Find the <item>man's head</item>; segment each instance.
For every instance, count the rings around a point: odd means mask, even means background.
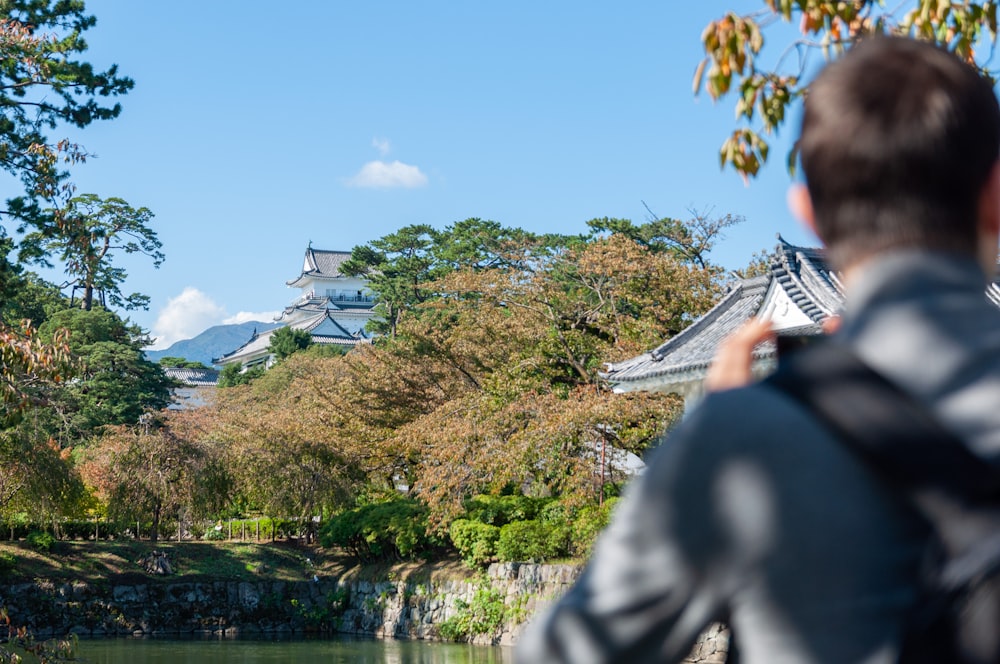
[[[984,192],[997,186],[995,169],[1000,153],[1000,107],[989,83],[954,55],[927,43],[902,38],[876,37],[860,43],[839,60],[828,66],[809,87],[799,145],[816,231],[827,246],[832,264],[845,269],[879,252],[897,248],[922,248],[982,256]]]

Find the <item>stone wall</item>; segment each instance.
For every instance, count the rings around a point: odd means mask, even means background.
[[[513,645],[527,620],[562,594],[577,577],[579,567],[564,565],[492,564],[483,579],[383,581],[321,579],[309,582],[284,582],[280,581],[177,583],[161,580],[127,584],[52,583],[44,580],[0,586],[0,607],[5,607],[13,623],[28,626],[37,636],[60,636],[70,631],[82,636],[195,634],[207,633],[246,634],[332,631],[380,637],[423,639],[440,639],[439,626],[469,610],[478,592],[487,588],[508,607],[509,622],[494,632],[475,636],[474,643]],[[724,631],[715,627],[703,636],[692,654],[691,662],[724,662],[729,638]]]

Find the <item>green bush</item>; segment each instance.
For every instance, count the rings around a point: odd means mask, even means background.
[[[590,506],[579,510],[572,522],[569,552],[571,555],[584,558],[589,556],[596,538],[609,522],[611,514],[619,498],[611,498],[606,500],[602,506]]]
[[[17,564],[17,560],[16,556],[8,552],[0,552],[0,576],[14,569]]]
[[[59,527],[62,537],[72,540],[88,539],[94,536],[94,521],[68,520],[64,520],[59,523]]]
[[[508,523],[534,519],[545,505],[554,500],[550,498],[535,498],[522,495],[505,495],[501,496],[479,495],[467,501],[465,506],[468,519],[496,526],[502,526]]]
[[[220,528],[216,526],[206,528],[203,537],[204,540],[211,541],[222,541],[227,539],[228,532],[225,527]]]
[[[460,600],[456,602],[458,610],[456,615],[442,622],[439,626],[439,633],[445,640],[458,641],[468,640],[472,636],[483,634],[494,634],[503,626],[508,614],[507,608],[504,602],[504,595],[498,590],[489,587],[487,583],[483,583],[476,591],[471,604]]]
[[[497,557],[497,543],[500,537],[500,528],[496,526],[466,519],[454,520],[449,529],[449,535],[452,543],[458,551],[463,560],[470,565],[475,566],[486,565]]]
[[[4,520],[3,525],[3,535],[8,536],[12,539],[18,539],[26,537],[29,533],[37,527],[29,520],[27,513],[20,512],[8,515]]]
[[[410,498],[399,498],[388,502],[368,504],[342,513],[330,519],[321,529],[320,540],[323,546],[337,545],[346,549],[363,562],[392,559],[413,559],[429,553],[437,543],[428,533],[427,522],[428,510],[424,505]]]
[[[510,522],[501,528],[499,540],[497,544],[497,556],[501,562],[539,562],[567,555],[567,528],[561,523],[552,524],[536,520]]]
[[[56,540],[52,534],[46,531],[36,531],[29,532],[26,538],[27,543],[36,550],[42,552],[47,552],[51,550]]]

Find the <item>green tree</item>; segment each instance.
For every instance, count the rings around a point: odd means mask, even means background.
[[[208,369],[210,368],[201,362],[195,361],[190,361],[183,357],[165,356],[159,359],[158,364],[165,368],[178,368],[201,369]]]
[[[93,307],[95,291],[99,291],[105,298],[102,302],[105,306],[122,306],[126,309],[147,308],[149,297],[138,293],[124,295],[120,289],[128,274],[123,268],[114,266],[112,258],[118,251],[127,254],[141,253],[152,259],[154,267],[158,268],[164,259],[160,241],[149,225],[153,215],[146,207],[134,208],[120,198],[101,199],[94,194],[85,194],[71,199],[59,214],[61,222],[57,231],[46,229],[27,234],[22,243],[22,255],[28,257],[35,256],[37,260],[51,267],[48,257],[54,255],[63,263],[74,289],[81,288],[80,308],[88,311]]]
[[[369,282],[369,288],[376,294],[377,308],[382,316],[369,322],[369,329],[377,333],[394,336],[403,312],[408,308],[427,299],[430,295],[425,286],[431,277],[434,260],[432,252],[438,233],[430,225],[411,225],[371,242],[354,248],[350,259],[342,264],[340,269],[345,275],[365,277]]]
[[[37,274],[27,272],[18,276],[16,289],[5,302],[0,303],[0,323],[5,323],[10,326],[15,326],[24,320],[30,320],[35,327],[42,324],[55,313],[69,307],[69,301],[56,286],[40,278]]]
[[[150,521],[150,538],[154,543],[158,540],[162,522],[177,515],[182,511],[190,515],[203,515],[218,512],[229,498],[231,481],[216,447],[204,444],[199,434],[201,414],[191,411],[169,413],[161,417],[148,417],[138,426],[109,427],[91,449],[86,450],[83,460],[84,472],[97,493],[107,504],[109,516],[125,521],[146,520]]]
[[[23,512],[40,521],[74,505],[83,497],[82,488],[69,461],[52,441],[45,428],[37,425],[39,419],[50,419],[55,396],[73,376],[75,368],[68,343],[68,332],[63,330],[43,340],[27,318],[47,316],[48,307],[59,303],[62,298],[56,291],[31,275],[27,275],[14,299],[3,307],[0,319],[0,470],[0,518],[15,512]]]
[[[4,421],[18,418],[39,396],[37,388],[49,379],[67,375],[61,366],[64,346],[40,343],[33,327],[13,323],[17,314],[6,307],[11,298],[20,292],[24,283],[20,267],[11,263],[9,256],[16,247],[4,216],[18,219],[18,233],[34,230],[50,233],[58,232],[62,220],[56,215],[42,212],[42,207],[70,194],[65,165],[85,159],[85,151],[67,140],[50,140],[47,134],[61,126],[87,127],[92,121],[111,119],[120,114],[121,106],[107,101],[132,89],[133,81],[120,75],[114,65],[102,72],[78,57],[88,48],[82,34],[96,23],[94,18],[85,14],[83,0],[6,0],[0,4],[0,92],[0,168],[21,182],[23,194],[9,200],[0,214],[0,315],[0,344]]]
[[[417,305],[437,296],[432,286],[433,282],[458,269],[481,270],[523,265],[526,260],[538,260],[540,255],[535,249],[540,246],[565,244],[565,239],[558,236],[542,238],[521,229],[504,227],[494,221],[471,218],[454,223],[441,231],[427,225],[411,225],[372,242],[353,248],[351,259],[342,264],[341,269],[347,275],[364,277],[369,280],[369,287],[375,294],[380,317],[369,323],[369,329],[379,334],[395,335],[403,315],[414,310]]]
[[[701,36],[706,56],[697,69],[694,80],[695,93],[704,90],[716,101],[731,93],[736,97],[735,110],[739,126],[723,143],[720,152],[721,166],[731,165],[744,179],[755,176],[769,156],[768,138],[784,124],[789,106],[806,96],[808,88],[807,76],[818,53],[826,60],[840,55],[860,39],[872,34],[889,33],[935,42],[947,48],[988,75],[997,36],[997,2],[914,0],[888,4],[880,0],[763,0],[761,9],[744,16],[731,11],[707,25]],[[789,44],[781,43],[777,59],[763,60],[767,28],[780,21],[797,24],[801,36]],[[794,168],[795,154],[793,150],[788,159],[789,168]]]
[[[225,388],[248,384],[265,373],[264,366],[258,366],[245,369],[238,363],[232,363],[224,366],[220,373],[217,386],[221,388]]]
[[[52,200],[63,190],[59,188],[69,175],[60,165],[81,160],[88,156],[82,149],[66,140],[51,141],[45,133],[63,125],[83,128],[95,121],[112,119],[120,115],[121,105],[104,101],[127,93],[134,85],[131,79],[119,75],[116,64],[102,72],[77,57],[88,49],[82,34],[97,23],[95,17],[86,14],[83,0],[5,0],[0,6],[0,32],[4,45],[0,60],[0,168],[20,178],[25,188],[25,195],[10,202],[7,211],[30,223],[53,221],[52,217],[39,216],[39,201]]]
[[[145,359],[142,349],[149,341],[137,328],[128,324],[111,311],[97,307],[89,311],[73,308],[56,313],[40,327],[40,335],[47,339],[64,330],[68,332],[69,347],[80,366],[75,380],[65,384],[54,394],[50,425],[64,444],[69,444],[105,425],[135,424],[145,412],[164,408],[171,402],[170,389],[174,385],[160,366]]]
[[[7,201],[6,209],[0,210],[0,308],[4,309],[0,322],[0,454],[7,454],[0,462],[0,484],[11,481],[23,487],[42,477],[41,485],[59,493],[64,485],[38,469],[52,456],[50,447],[38,447],[36,431],[26,429],[22,417],[39,413],[38,403],[45,391],[67,377],[68,352],[58,335],[41,342],[33,326],[8,323],[16,315],[5,307],[9,299],[23,285],[19,268],[8,259],[15,246],[3,216],[19,219],[18,234],[31,229],[55,234],[63,223],[59,215],[43,212],[41,208],[71,194],[65,163],[76,163],[87,156],[83,149],[67,140],[49,140],[48,132],[60,126],[87,127],[92,121],[116,118],[122,107],[104,101],[125,93],[134,85],[130,78],[119,76],[115,65],[102,72],[77,57],[88,48],[81,34],[95,24],[95,18],[85,15],[83,0],[3,0],[0,4],[0,142],[0,169],[20,180],[23,194]],[[44,661],[63,661],[62,654],[46,647],[32,649]],[[18,472],[26,459],[38,459],[25,475]],[[8,647],[0,647],[0,659],[18,658]],[[28,641],[27,632],[19,632],[15,641]],[[19,489],[10,496],[32,496]]]
[[[454,270],[461,269],[480,270],[513,266],[519,252],[537,242],[537,236],[518,228],[507,228],[495,221],[476,218],[469,218],[451,225],[436,235],[432,253],[434,264],[431,271],[433,276],[438,278]]]
[[[679,262],[694,264],[701,268],[706,268],[709,264],[708,255],[718,240],[722,239],[725,230],[744,221],[741,216],[729,214],[718,217],[712,217],[708,214],[692,211],[692,218],[686,221],[667,217],[657,217],[651,214],[651,219],[645,223],[638,225],[627,219],[602,218],[590,220],[586,223],[594,232],[616,234],[623,236],[642,246],[646,247],[655,253],[668,252]]]
[[[281,361],[294,353],[307,348],[313,343],[311,334],[307,331],[286,326],[273,331],[270,338],[269,350],[275,357],[277,361]]]

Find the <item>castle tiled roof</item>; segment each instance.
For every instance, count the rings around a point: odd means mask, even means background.
[[[619,392],[660,388],[671,384],[702,380],[720,342],[753,316],[775,317],[776,312],[763,310],[775,301],[789,302],[802,314],[788,320],[799,321],[779,329],[779,334],[820,334],[822,320],[838,311],[843,300],[843,290],[837,277],[829,270],[819,250],[791,245],[779,238],[779,244],[771,258],[769,271],[764,275],[739,280],[714,307],[684,330],[652,351],[608,366],[603,375]],[[755,359],[761,361],[773,358],[775,349],[773,344],[765,344],[755,349]]]
[[[351,251],[320,250],[308,247],[305,253],[301,275],[285,283],[290,286],[299,286],[302,279],[306,277],[337,278],[345,276],[340,273],[340,266],[351,257]]]
[[[365,343],[370,343],[370,339],[361,332],[352,334],[333,318],[331,311],[323,310],[314,316],[293,322],[288,327],[305,330],[311,334],[313,343],[349,346]],[[250,358],[267,356],[270,343],[270,337],[279,327],[260,333],[255,332],[247,342],[235,350],[219,358],[213,359],[213,364],[225,364],[237,361],[245,362]]]
[[[349,317],[353,315],[362,317],[366,319],[371,316],[371,311],[375,306],[373,297],[359,297],[355,299],[326,296],[318,296],[311,294],[306,294],[287,306],[275,317],[274,321],[281,321],[293,317],[310,316],[327,311],[335,311],[338,315]]]
[[[262,333],[257,333],[255,330],[248,341],[233,351],[218,358],[213,358],[212,363],[218,365],[232,362],[238,359],[242,361],[244,358],[251,357],[260,353],[266,352],[270,345],[270,336],[274,330],[268,330]]]
[[[182,383],[186,386],[193,387],[211,387],[217,384],[220,371],[213,369],[206,369],[167,367],[163,370],[167,376]]]

